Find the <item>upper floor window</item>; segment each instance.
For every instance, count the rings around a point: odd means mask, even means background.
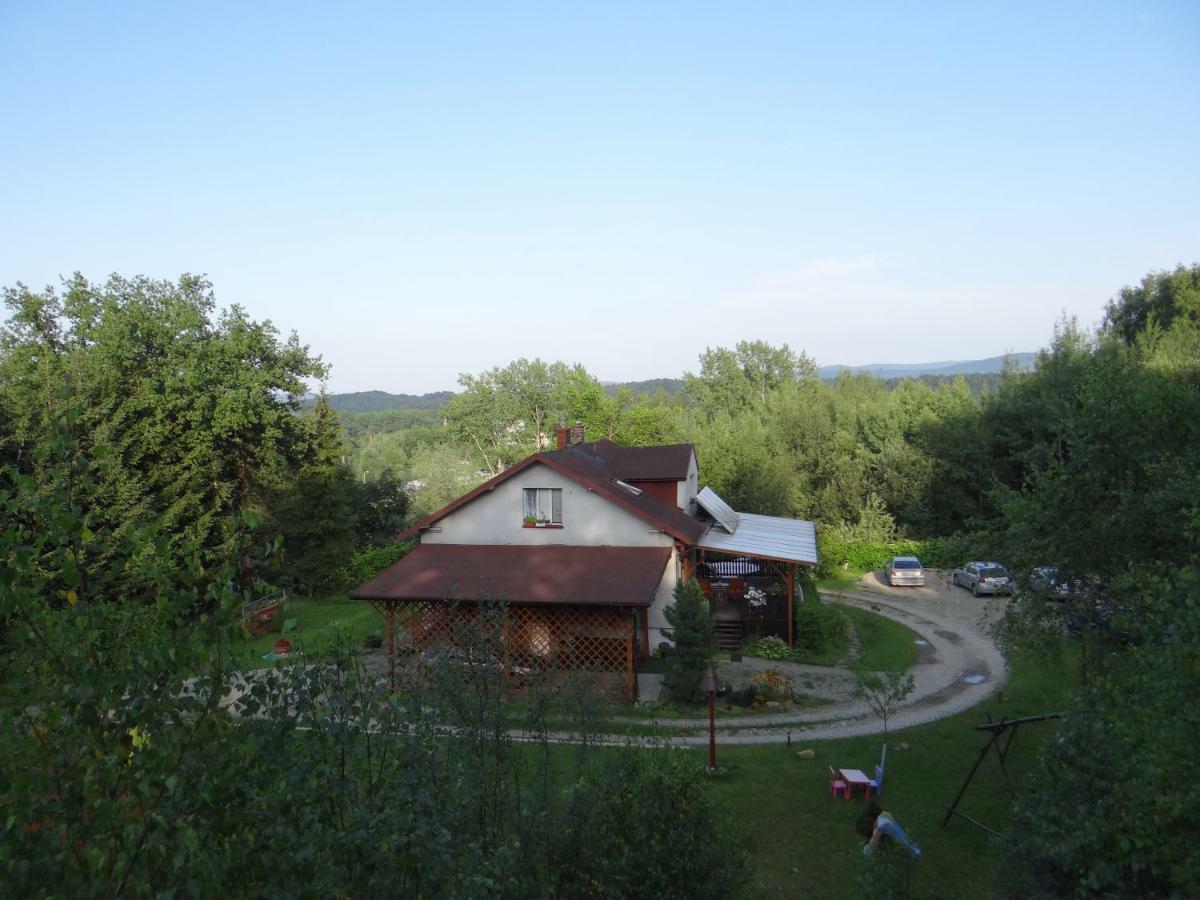
[[[554,524],[562,524],[562,489],[548,488],[525,488],[524,493],[524,509],[523,518],[526,523],[532,522],[539,525]]]

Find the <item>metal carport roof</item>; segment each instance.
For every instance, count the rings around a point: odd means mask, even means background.
[[[712,527],[695,545],[700,548],[738,556],[747,556],[815,566],[819,563],[814,523],[807,521],[737,512],[738,524],[735,532],[731,534]]]

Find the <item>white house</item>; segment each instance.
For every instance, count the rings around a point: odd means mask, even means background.
[[[418,537],[419,544],[395,565],[354,590],[351,596],[377,604],[386,616],[390,659],[398,619],[407,644],[415,648],[450,639],[453,619],[472,616],[477,603],[491,598],[506,601],[505,648],[510,666],[550,665],[615,674],[627,695],[632,695],[636,663],[671,635],[664,611],[681,579],[696,577],[729,619],[792,639],[794,567],[817,565],[815,532],[811,523],[734,512],[710,489],[698,490],[699,470],[692,444],[626,448],[608,440],[586,442],[579,427],[557,429],[557,449],[532,455],[409,528],[400,538]],[[751,610],[743,597],[746,585],[756,579],[779,585],[768,603]]]

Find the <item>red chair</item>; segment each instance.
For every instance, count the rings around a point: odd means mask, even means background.
[[[841,779],[836,771],[830,765],[829,769],[830,779],[831,796],[836,797],[840,791],[846,799],[850,799],[850,788],[847,782]]]

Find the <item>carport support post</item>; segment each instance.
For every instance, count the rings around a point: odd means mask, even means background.
[[[794,647],[794,607],[795,567],[795,563],[789,563],[787,569],[787,640],[789,647]]]

